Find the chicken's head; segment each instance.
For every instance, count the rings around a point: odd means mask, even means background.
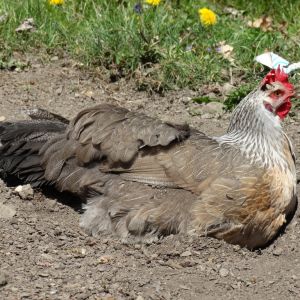
[[[284,71],[284,70],[279,67],[276,70],[272,69],[265,77],[262,81],[260,89],[264,91],[265,95],[263,104],[266,109],[275,115],[279,116],[281,120],[285,118],[289,112],[291,108],[291,98],[294,94],[294,87],[288,80],[288,75]]]

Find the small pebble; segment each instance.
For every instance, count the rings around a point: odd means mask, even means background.
[[[60,60],[59,59],[59,57],[58,56],[54,56],[50,59],[52,62]]]
[[[275,256],[279,256],[283,253],[283,249],[279,247],[275,248],[273,251],[273,255]]]
[[[106,264],[112,261],[113,260],[113,256],[109,255],[104,255],[100,257],[98,261],[100,264]]]
[[[183,257],[187,257],[192,255],[191,251],[187,250],[189,251],[186,251],[180,254],[182,255],[179,256]]]
[[[34,192],[30,184],[25,184],[27,185],[20,185],[16,187],[14,191],[24,200],[29,200],[33,199]]]
[[[6,274],[0,273],[0,287],[5,286],[7,283],[7,278]]]
[[[229,270],[225,268],[221,268],[219,271],[219,273],[221,277],[225,277],[229,275]]]
[[[14,207],[0,203],[0,219],[12,219],[16,213],[16,211]]]

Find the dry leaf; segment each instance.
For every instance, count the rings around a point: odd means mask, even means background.
[[[283,21],[279,24],[278,29],[281,33],[287,34],[287,30],[286,32],[288,25],[289,24],[285,21]]]
[[[109,263],[114,260],[113,256],[109,255],[104,255],[100,257],[98,261],[99,264],[105,264]]]
[[[8,17],[8,14],[2,14],[4,15],[0,15],[0,23],[5,23],[3,22],[7,21]]]
[[[68,251],[71,255],[72,254],[73,257],[77,258],[81,258],[86,256],[86,249],[84,248],[70,248],[72,249],[67,249],[67,253]]]
[[[250,27],[256,28],[260,28],[261,30],[265,32],[267,31],[271,31],[273,30],[272,26],[273,20],[270,16],[264,16],[252,21],[248,21],[247,25]]]
[[[33,18],[29,18],[29,19],[24,20],[20,26],[14,31],[19,32],[23,32],[28,31],[32,32],[36,30]]]
[[[225,13],[231,15],[233,17],[241,17],[243,15],[243,11],[240,11],[232,7],[226,7],[223,9]]]
[[[90,90],[86,90],[88,91],[83,91],[82,94],[90,98],[93,98],[94,94],[94,92]]]
[[[221,54],[223,57],[231,62],[235,61],[234,60],[233,55],[233,47],[227,44],[226,43],[225,41],[221,41],[219,44],[219,45],[216,50],[217,50],[217,52]]]

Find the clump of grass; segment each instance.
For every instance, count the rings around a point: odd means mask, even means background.
[[[27,67],[28,65],[28,63],[22,62],[11,58],[9,59],[1,59],[0,57],[0,69],[17,70],[15,69],[21,70]]]
[[[218,99],[207,96],[203,96],[199,97],[196,97],[191,100],[194,102],[200,104],[206,104],[212,102],[218,102]]]
[[[187,87],[196,89],[203,84],[214,81],[219,82],[229,81],[222,74],[222,70],[231,69],[243,74],[249,83],[253,82],[257,77],[262,75],[261,68],[253,63],[253,58],[267,49],[272,50],[292,61],[300,58],[300,49],[295,45],[299,43],[298,36],[300,5],[297,1],[286,1],[280,0],[266,6],[263,1],[220,0],[211,1],[165,0],[155,7],[143,5],[144,1],[130,0],[126,1],[96,0],[68,0],[61,6],[50,5],[47,0],[43,1],[31,0],[23,1],[12,0],[0,2],[0,16],[6,14],[8,19],[0,23],[0,49],[4,57],[10,57],[14,51],[36,51],[36,49],[44,49],[50,53],[65,51],[70,55],[90,66],[101,66],[111,71],[114,81],[123,76],[135,77],[140,88],[152,88],[156,90]],[[264,32],[258,28],[249,28],[246,20],[272,13],[275,30]],[[218,15],[216,24],[207,28],[200,24],[198,13],[199,7],[209,7]],[[222,40],[233,47],[234,62],[227,60],[217,52],[217,46]],[[16,33],[15,30],[23,20],[32,17],[37,27],[35,32]],[[224,13],[224,7],[230,5],[244,12],[240,17],[234,17]],[[284,21],[286,25],[284,31],[278,29]],[[135,10],[138,3],[141,9]]]

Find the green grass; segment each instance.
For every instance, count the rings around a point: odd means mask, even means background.
[[[140,88],[151,88],[157,90],[187,87],[196,89],[204,83],[229,81],[229,71],[236,77],[243,77],[244,82],[250,84],[265,73],[261,66],[253,63],[253,58],[268,49],[273,51],[292,61],[300,60],[299,36],[300,24],[300,1],[270,1],[217,0],[213,1],[179,0],[163,0],[157,8],[143,6],[143,11],[140,15],[134,12],[133,8],[137,1],[125,0],[65,0],[65,4],[57,7],[49,5],[47,0],[2,0],[0,4],[0,16],[7,13],[7,20],[0,22],[0,66],[6,66],[10,60],[14,51],[29,51],[46,50],[50,55],[66,51],[71,56],[89,66],[102,66],[111,72],[112,79],[117,80],[120,76],[133,77]],[[209,7],[219,15],[217,25],[205,29],[200,23],[197,12],[200,7]],[[267,32],[247,26],[248,20],[257,18],[263,15],[273,15],[272,31]],[[221,40],[234,47],[234,63],[230,62],[216,51],[217,45]],[[25,18],[33,17],[37,28],[35,32],[16,33],[15,29]],[[234,17],[223,12],[227,5],[243,11],[242,16]],[[286,27],[282,30],[284,23]]]

